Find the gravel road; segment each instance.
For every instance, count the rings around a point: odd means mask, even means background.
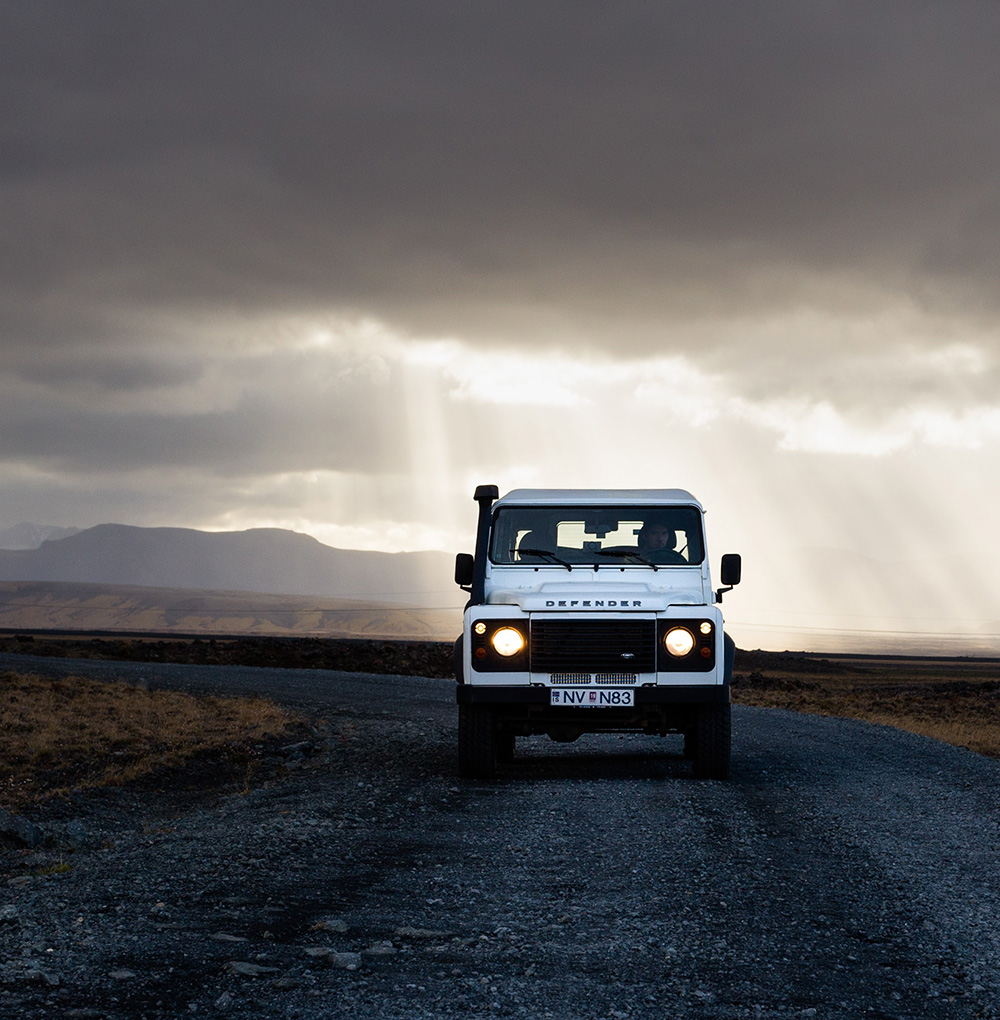
[[[728,782],[694,781],[676,738],[590,736],[570,745],[519,738],[517,758],[491,786],[456,779],[454,686],[448,681],[351,673],[67,661],[1,656],[0,668],[138,679],[155,686],[228,693],[258,692],[326,719],[325,738],[281,780],[176,813],[151,798],[108,794],[77,817],[50,823],[55,844],[36,851],[0,851],[0,1018],[335,1017],[747,1018],[826,1017],[933,1018],[1000,1017],[1000,848],[1000,763],[889,728],[763,709],[735,708],[733,778]]]

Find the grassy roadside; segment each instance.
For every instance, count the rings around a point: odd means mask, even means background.
[[[193,786],[237,788],[247,783],[260,760],[260,748],[302,731],[303,720],[260,698],[212,698],[71,678],[55,680],[8,672],[0,676],[0,804],[16,812],[75,790],[130,784],[167,784],[186,772]],[[738,651],[732,693],[737,703],[858,719],[898,727],[1000,759],[1000,663],[986,660],[826,659],[790,653]],[[213,642],[135,643],[113,649],[114,657],[147,654],[159,661],[188,661],[203,655],[302,668],[303,664],[425,675],[450,675],[450,645],[429,643],[268,641],[232,642],[233,648],[220,651]],[[74,654],[106,657],[105,642],[95,641],[90,649],[74,648]]]
[[[242,775],[246,783],[259,755],[258,747],[294,732],[302,720],[265,699],[203,697],[72,677],[53,679],[16,673],[0,674],[0,803],[15,812],[76,790],[150,782],[196,767],[215,779]]]
[[[789,709],[800,712],[857,719],[895,727],[969,749],[983,755],[1000,759],[1000,663],[982,660],[819,659],[750,652],[738,653],[732,700],[742,704]]]

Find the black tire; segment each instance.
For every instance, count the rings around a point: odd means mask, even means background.
[[[693,760],[694,774],[697,778],[724,780],[729,777],[731,756],[731,707],[729,703],[722,705],[705,706],[698,711],[694,733],[695,739]]]
[[[481,706],[471,706],[459,705],[459,772],[462,777],[477,779],[491,779],[495,776],[498,757],[498,734],[492,711]]]
[[[497,756],[498,763],[509,764],[514,760],[516,739],[514,733],[508,731],[502,730],[498,733]]]

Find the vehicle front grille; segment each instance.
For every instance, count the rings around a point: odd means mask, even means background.
[[[634,673],[655,672],[656,650],[656,625],[654,620],[626,620],[604,621],[578,620],[534,620],[530,630],[530,668],[532,672],[566,673],[573,672],[607,673],[622,676],[623,667]]]
[[[637,684],[639,679],[638,673],[615,673],[603,672],[594,674],[588,673],[566,672],[550,673],[550,682],[552,686],[583,685],[595,684],[610,686],[633,686]]]

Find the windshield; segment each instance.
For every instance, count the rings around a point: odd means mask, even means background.
[[[705,559],[700,512],[694,507],[677,506],[667,507],[531,507],[509,506],[496,509],[493,523],[490,558],[494,564],[579,565],[603,567],[636,565],[663,566],[683,566],[699,564]]]

